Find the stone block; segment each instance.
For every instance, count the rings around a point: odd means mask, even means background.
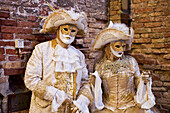
[[[26,63],[24,62],[7,62],[3,64],[3,68],[6,69],[18,69],[25,68],[26,67]]]

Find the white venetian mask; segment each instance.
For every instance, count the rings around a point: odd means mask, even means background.
[[[72,25],[62,25],[61,27],[60,25],[59,32],[59,36],[61,41],[66,44],[71,44],[73,42],[78,31],[78,28]]]

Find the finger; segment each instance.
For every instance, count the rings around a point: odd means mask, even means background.
[[[74,108],[72,113],[74,113],[79,109],[76,107]]]

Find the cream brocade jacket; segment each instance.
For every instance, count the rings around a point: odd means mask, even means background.
[[[146,101],[141,102],[142,98],[145,100],[142,93],[146,92],[142,89],[146,87],[144,85],[141,88],[137,87],[139,95],[138,93],[137,95],[136,94],[134,90],[137,85],[137,81],[135,81],[135,79],[141,82],[140,84],[144,84],[140,76],[140,71],[138,65],[138,64],[134,58],[130,56],[126,56],[126,55],[122,58],[116,61],[113,61],[107,60],[106,56],[99,62],[97,63],[95,68],[96,72],[93,74],[95,75],[97,79],[96,78],[95,89],[95,103],[96,107],[100,110],[104,108],[104,107],[111,110],[111,111],[115,111],[115,109],[126,109],[130,107],[138,105],[137,104],[136,100],[141,104],[145,103],[144,107],[142,106],[143,108],[147,109],[151,108],[155,104],[153,95],[151,92],[151,86],[150,82],[148,82],[149,94],[151,98],[151,102]],[[100,86],[99,87],[96,87],[96,86]],[[101,88],[100,85],[100,83],[101,84]],[[137,97],[137,99],[136,99],[136,95]]]
[[[59,44],[57,44],[56,40],[51,40],[53,41],[49,41],[36,45],[31,57],[30,58],[27,64],[27,66],[25,74],[25,81],[26,87],[32,91],[32,95],[30,108],[29,112],[32,113],[48,113],[55,112],[59,113],[68,112],[69,111],[63,103],[65,99],[65,95],[66,93],[70,93],[73,97],[75,99],[73,103],[81,110],[84,112],[88,112],[88,108],[87,107],[91,100],[92,100],[92,96],[90,90],[88,82],[88,72],[86,68],[85,59],[83,53],[78,50],[72,46],[71,46],[67,49],[62,48]]]

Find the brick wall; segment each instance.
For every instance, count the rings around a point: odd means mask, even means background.
[[[170,23],[169,25],[170,19],[170,8],[168,8],[168,0],[132,0],[131,6],[132,26],[134,28],[135,32],[133,48],[131,52],[132,54],[137,60],[140,65],[140,69],[143,70],[150,70],[154,73],[152,74],[153,82],[152,89],[156,97],[156,101],[157,105],[156,105],[161,111],[161,113],[168,112],[170,112]]]
[[[41,28],[42,23],[40,16],[47,16],[51,10],[50,9],[47,3],[43,0],[0,0],[0,57],[0,94],[4,95],[3,105],[2,107],[4,111],[2,112],[7,112],[7,99],[6,95],[8,94],[9,83],[8,81],[10,76],[17,75],[24,75],[26,64],[36,44],[56,38],[56,34],[39,34],[38,32]],[[63,7],[67,9],[71,7],[78,6],[81,11],[85,11],[88,17],[89,33],[84,36],[77,36],[77,40],[75,41],[73,45],[80,49],[84,53],[86,57],[86,61],[88,69],[92,72],[93,70],[94,57],[89,57],[89,53],[90,49],[89,49],[92,39],[94,39],[98,32],[105,27],[107,20],[107,2],[104,0],[63,0],[65,1],[59,0],[48,0],[49,3],[56,9]],[[26,46],[22,50],[22,55],[18,55],[18,51],[15,47],[14,43],[15,39],[24,39],[24,44]]]

